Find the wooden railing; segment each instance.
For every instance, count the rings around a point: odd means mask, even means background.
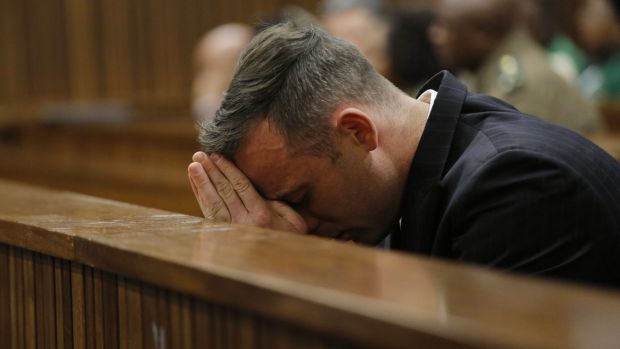
[[[615,348],[620,342],[620,293],[499,273],[475,267],[358,246],[325,239],[234,225],[210,225],[198,218],[75,194],[32,187],[0,180],[0,348],[464,348]]]
[[[132,119],[125,122],[103,124],[91,123],[64,123],[50,124],[42,121],[30,122],[18,122],[11,125],[0,126],[0,177],[82,193],[186,214],[201,215],[187,179],[187,166],[191,161],[192,154],[199,149],[195,124],[187,115],[154,120]]]

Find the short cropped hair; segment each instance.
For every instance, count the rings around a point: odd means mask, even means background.
[[[267,119],[283,138],[292,153],[301,152],[334,157],[333,131],[328,122],[329,117],[342,102],[358,102],[368,105],[379,105],[376,103],[389,103],[391,84],[376,72],[360,52],[349,43],[335,37],[316,27],[297,28],[291,24],[285,23],[270,27],[256,36],[241,55],[231,84],[213,121],[201,124],[199,140],[206,153],[216,152],[232,159],[250,129],[260,120]]]

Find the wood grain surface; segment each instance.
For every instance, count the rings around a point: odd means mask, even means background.
[[[66,347],[177,348],[227,347],[286,348],[416,348],[614,348],[620,341],[620,295],[614,292],[496,272],[471,266],[384,251],[310,236],[302,236],[243,226],[206,224],[198,218],[64,192],[43,189],[0,180],[0,289],[0,304],[5,308],[8,296],[10,313],[0,316],[0,330],[11,334],[0,333],[0,338],[13,347]],[[30,239],[30,231],[36,231],[40,239]]]

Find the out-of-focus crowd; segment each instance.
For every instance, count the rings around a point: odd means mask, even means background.
[[[402,90],[414,97],[426,80],[442,69],[447,69],[456,74],[474,92],[495,96],[512,104],[522,111],[583,133],[596,132],[602,127],[595,104],[602,101],[620,102],[620,0],[440,0],[429,6],[391,6],[379,0],[324,0],[316,16],[298,7],[290,6],[256,24],[226,23],[207,32],[197,46],[195,54],[196,73],[193,86],[194,114],[199,120],[208,120],[213,117],[232,78],[238,57],[255,34],[276,23],[289,22],[301,27],[309,25],[321,26],[333,34],[354,44],[378,71]]]

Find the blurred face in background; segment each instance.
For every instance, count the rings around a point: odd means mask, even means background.
[[[389,60],[387,52],[387,39],[389,28],[388,23],[382,19],[374,15],[367,9],[363,7],[357,7],[325,15],[322,20],[323,25],[325,29],[334,35],[343,39],[353,44],[371,64],[377,72],[387,78],[390,78],[390,71]]]
[[[620,27],[612,5],[606,0],[583,0],[581,6],[577,12],[575,24],[576,38],[577,44],[585,50],[590,55],[594,58],[601,58],[609,54],[616,49],[617,44],[620,39]]]
[[[477,15],[474,9],[458,1],[450,0],[442,1],[438,7],[437,19],[429,30],[429,37],[435,49],[435,52],[443,64],[448,68],[454,70],[475,70],[480,64],[488,49],[484,34],[475,24]]]
[[[217,27],[207,33],[199,43],[195,52],[195,61],[196,71],[193,83],[193,112],[196,119],[208,121],[213,118],[222,101],[224,92],[228,89],[234,73],[238,59],[242,51],[249,43],[253,36],[253,29],[247,25],[233,23]]]
[[[450,69],[457,70],[463,69],[473,71],[483,64],[487,57],[498,47],[505,37],[513,28],[516,20],[519,16],[516,0],[443,0],[438,5],[437,20],[430,28],[429,35],[438,56],[444,65]]]

